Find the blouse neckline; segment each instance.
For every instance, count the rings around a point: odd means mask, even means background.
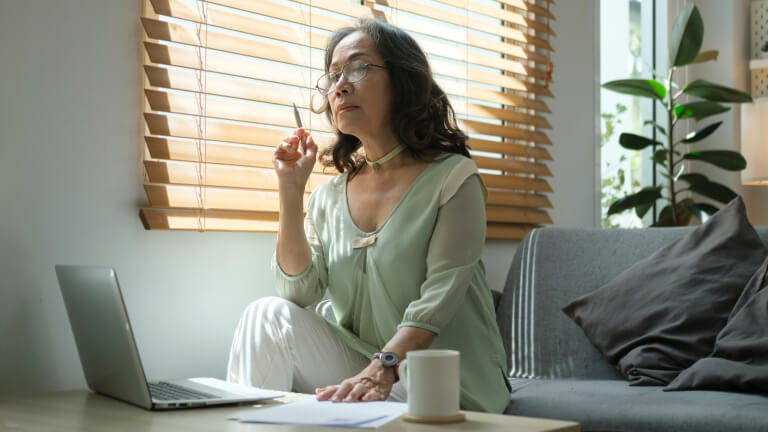
[[[361,229],[352,218],[347,194],[348,176],[349,172],[348,171],[344,173],[343,184],[343,194],[345,213],[349,221],[356,231],[364,236],[371,236],[379,233],[383,229],[409,195],[415,186],[436,161],[442,160],[439,154],[438,156],[429,163],[414,180],[383,222],[376,230],[368,232]]]

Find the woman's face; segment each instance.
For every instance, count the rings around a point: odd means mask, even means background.
[[[355,136],[362,140],[391,134],[390,109],[392,98],[392,91],[387,70],[377,67],[369,67],[366,76],[358,82],[349,83],[343,74],[327,95],[333,119],[336,126],[342,133]],[[361,61],[368,64],[384,66],[384,62],[369,36],[365,32],[357,31],[350,34],[340,41],[334,49],[329,72],[341,72],[344,65],[352,61]]]

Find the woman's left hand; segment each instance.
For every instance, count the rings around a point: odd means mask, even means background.
[[[339,385],[334,385],[316,389],[317,401],[331,400],[333,402],[349,402],[386,400],[390,393],[395,379],[394,371],[391,368],[382,366],[378,360],[373,360],[365,369],[355,376],[345,380]]]

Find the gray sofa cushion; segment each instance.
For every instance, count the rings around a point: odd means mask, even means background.
[[[768,415],[766,409],[768,398],[762,396],[712,391],[663,392],[660,387],[631,387],[624,380],[540,380],[512,379],[511,402],[505,413],[509,414],[577,421],[581,423],[582,431],[619,431],[656,432],[663,431],[690,432],[725,431],[733,432],[746,431],[764,431],[768,425]]]
[[[603,359],[600,353],[589,341],[578,327],[560,309],[574,298],[588,293],[603,285],[636,262],[674,240],[690,232],[692,228],[654,228],[627,230],[623,229],[594,229],[549,227],[532,231],[521,243],[515,255],[497,311],[497,320],[507,352],[510,376],[521,378],[568,378],[612,379],[621,378],[617,371]],[[764,244],[768,243],[768,227],[755,228]]]
[[[768,394],[768,257],[750,281],[722,331],[718,334],[713,353],[709,356],[701,359],[679,374],[664,390],[702,389],[750,392]]]
[[[586,335],[611,364],[616,364],[624,377],[633,385],[667,385],[684,369],[712,352],[717,334],[725,325],[729,315],[749,280],[765,258],[768,252],[748,220],[742,199],[737,197],[703,224],[636,263],[617,277],[589,294],[575,299],[562,309],[581,327]]]

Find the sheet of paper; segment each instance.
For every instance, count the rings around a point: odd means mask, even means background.
[[[341,427],[376,428],[398,418],[407,411],[407,404],[403,403],[382,401],[372,402],[344,403],[334,403],[327,401],[318,401],[313,397],[292,403],[273,407],[260,408],[242,412],[233,418],[241,422],[307,425]]]

